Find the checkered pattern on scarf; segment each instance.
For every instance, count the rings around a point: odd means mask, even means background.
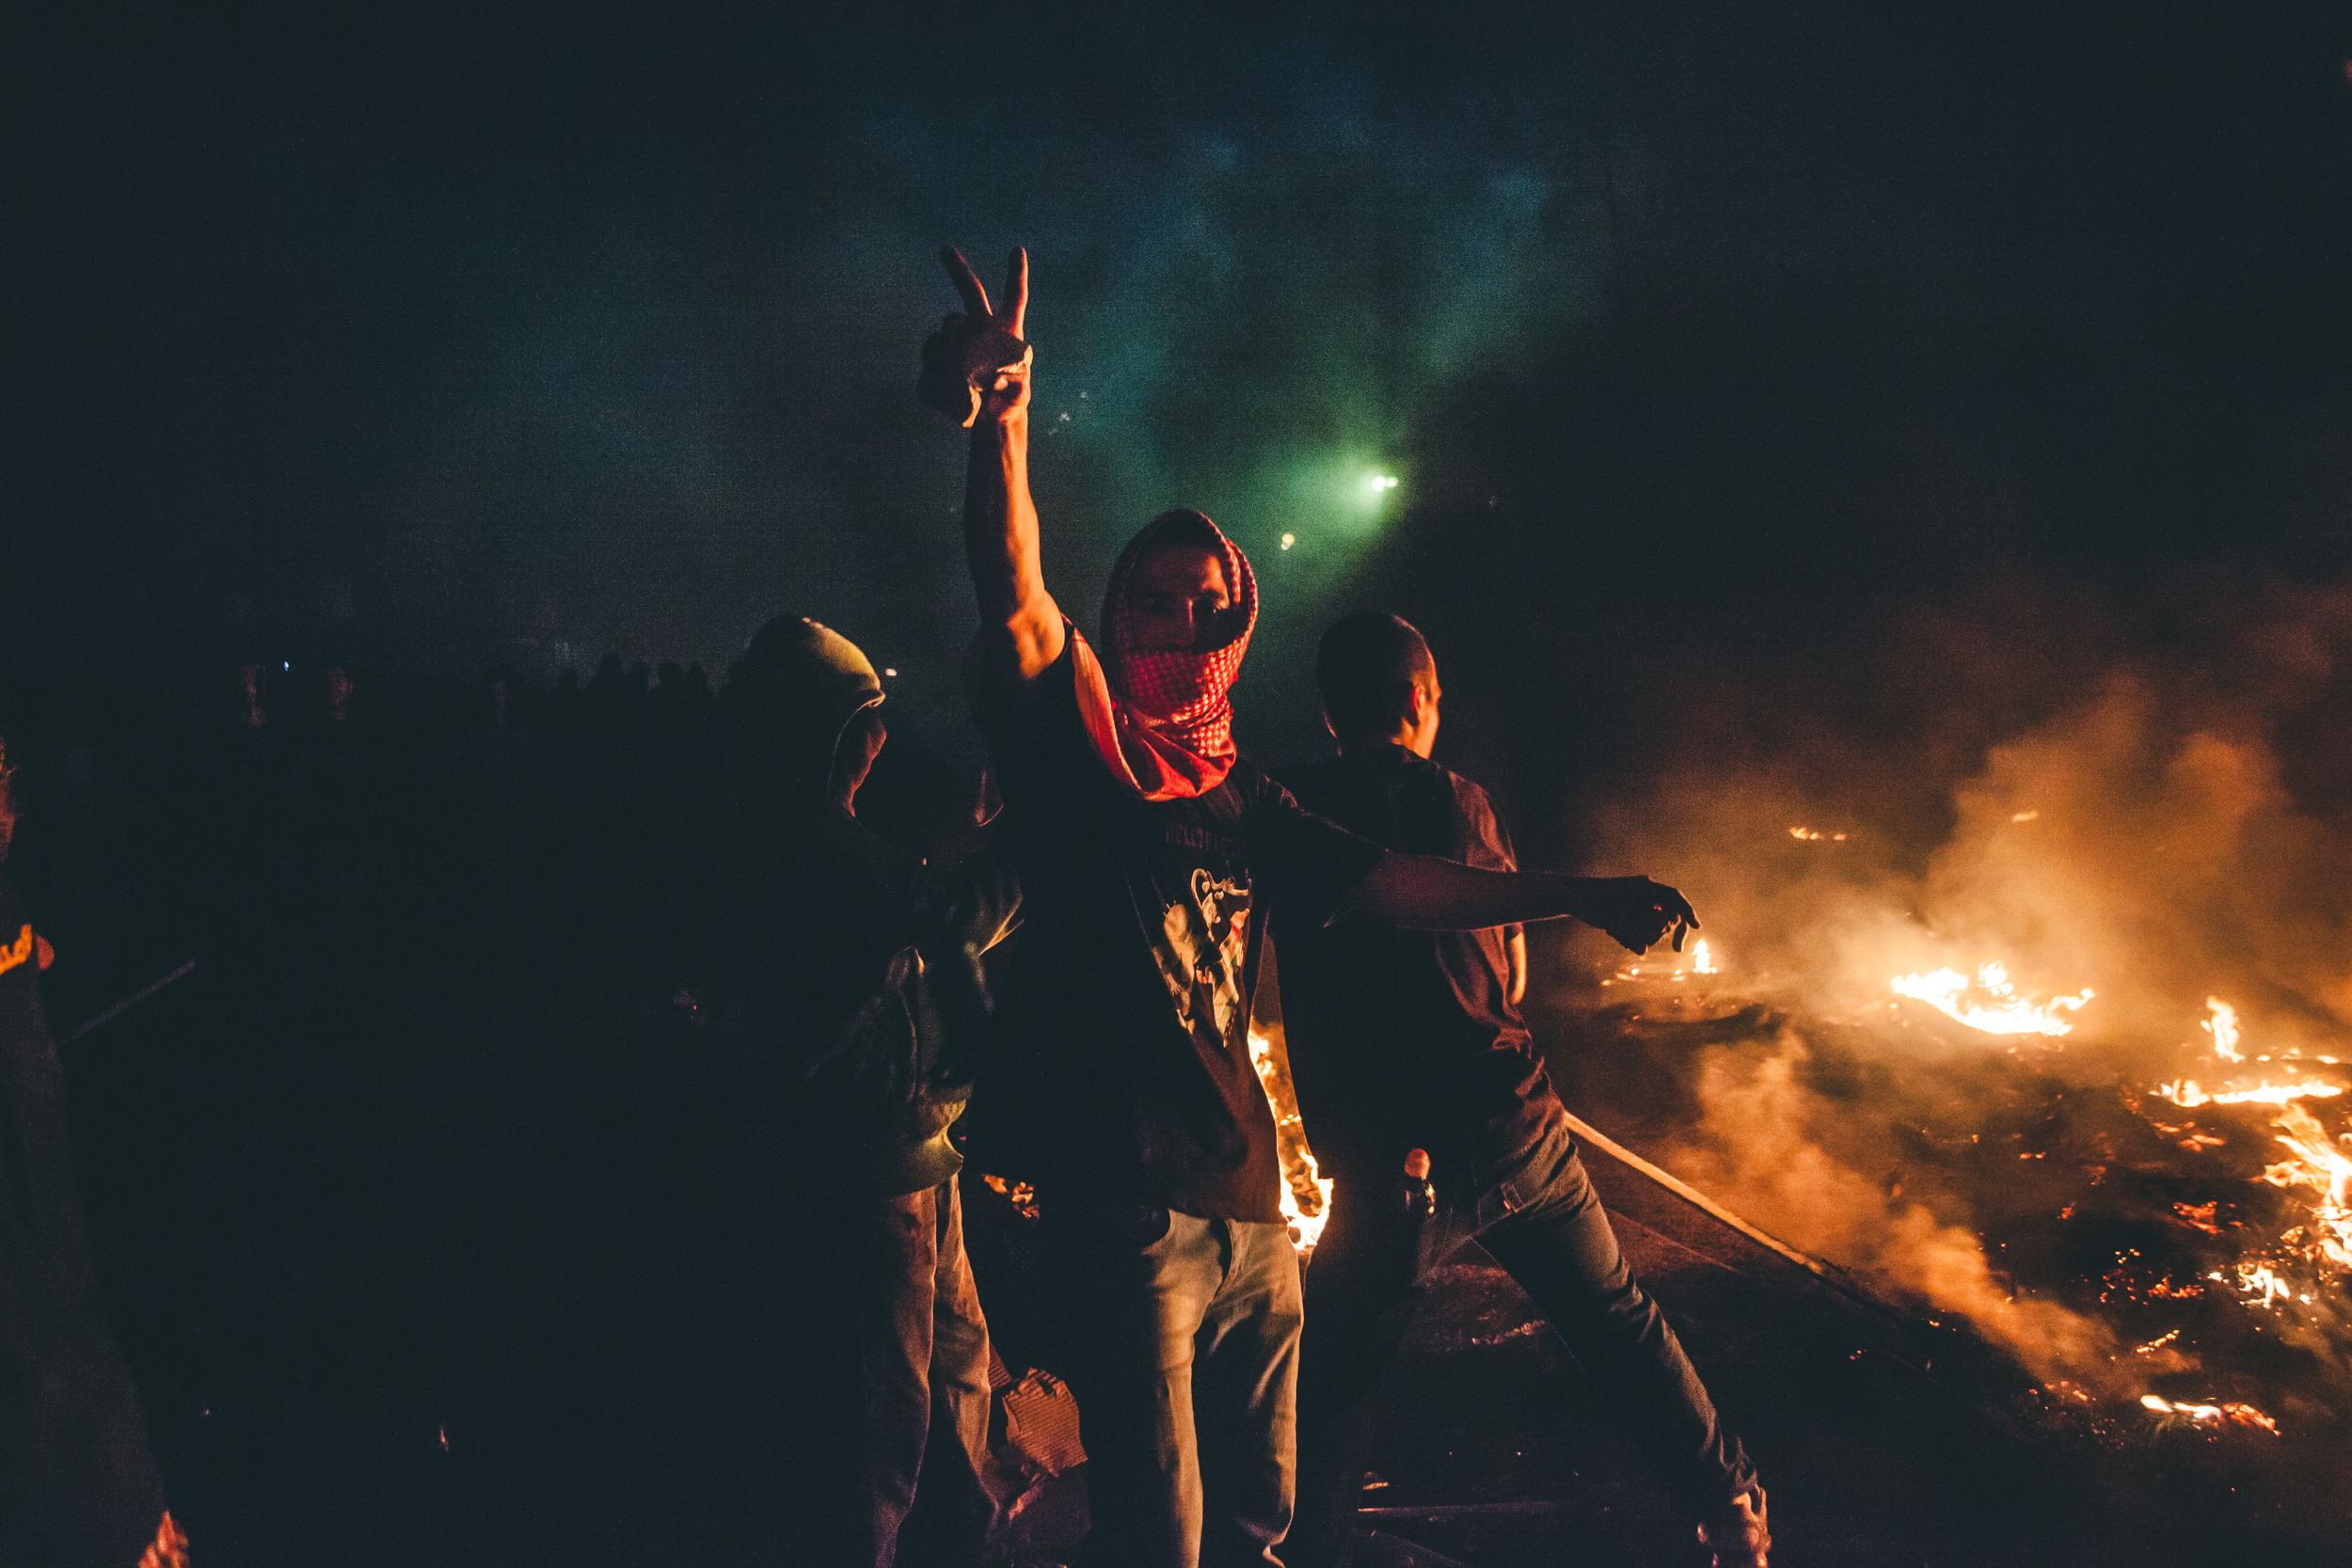
[[[1202,795],[1221,784],[1236,757],[1230,696],[1254,627],[1258,606],[1254,574],[1242,551],[1202,514],[1177,510],[1155,518],[1130,542],[1113,569],[1104,605],[1103,626],[1107,656],[1099,666],[1084,639],[1075,636],[1081,709],[1090,738],[1115,774],[1149,800]],[[1205,531],[1221,551],[1241,629],[1225,644],[1204,651],[1141,650],[1134,645],[1127,593],[1136,565],[1172,530]]]

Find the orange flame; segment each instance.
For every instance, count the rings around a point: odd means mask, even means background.
[[[2159,1086],[2156,1092],[2186,1109],[2210,1104],[2266,1103],[2282,1105],[2302,1098],[2333,1098],[2345,1092],[2344,1086],[2316,1080],[2289,1084],[2271,1084],[2266,1082],[2249,1088],[2205,1092],[2196,1080],[2184,1079]]]
[[[2276,1421],[2253,1406],[2236,1402],[2215,1403],[2175,1402],[2153,1393],[2141,1397],[2142,1406],[2160,1415],[2177,1417],[2194,1424],[2217,1426],[2233,1425],[2260,1429],[2276,1434],[2279,1430]]]
[[[1311,1256],[1331,1213],[1335,1180],[1320,1176],[1319,1166],[1306,1141],[1301,1118],[1288,1078],[1286,1055],[1278,1057],[1274,1039],[1253,1027],[1248,1034],[1249,1053],[1276,1122],[1279,1150],[1286,1178],[1279,1196],[1280,1212],[1302,1259]],[[1313,1210],[1308,1212],[1300,1200],[1312,1194]]]
[[[2289,1104],[2272,1125],[2286,1130],[2276,1137],[2296,1157],[2266,1167],[2262,1180],[2279,1187],[2310,1187],[2321,1194],[2312,1216],[2312,1245],[2317,1255],[2339,1268],[2352,1269],[2352,1204],[2346,1197],[2352,1186],[2352,1160],[2332,1141],[2317,1119],[2300,1106]]]
[[[2201,1028],[2211,1035],[2215,1041],[2215,1054],[2229,1062],[2242,1062],[2245,1058],[2235,1048],[2242,1035],[2235,1011],[2232,1006],[2217,999],[2209,997],[2206,1004],[2212,1014],[2211,1019],[2200,1024]]]
[[[2058,996],[2040,1005],[2018,991],[2000,962],[1980,964],[1974,983],[1951,968],[1894,977],[1889,984],[1897,993],[1928,1003],[1966,1026],[1993,1035],[2036,1034],[2056,1037],[2071,1033],[2074,1025],[2058,1017],[2058,1010],[2077,1011],[2096,995],[2088,987],[2076,996]],[[1985,1000],[1969,999],[1967,992],[1979,992]]]

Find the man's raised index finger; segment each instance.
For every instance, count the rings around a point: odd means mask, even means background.
[[[964,303],[967,312],[979,321],[987,321],[993,313],[983,286],[961,252],[951,245],[942,247],[941,259]]]
[[[1011,253],[1008,265],[1008,276],[1005,293],[1009,331],[1014,338],[1025,337],[1025,311],[1028,299],[1028,261],[1025,247],[1016,247]]]

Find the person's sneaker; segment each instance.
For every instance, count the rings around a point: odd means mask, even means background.
[[[1769,1568],[1767,1556],[1771,1542],[1767,1520],[1765,1490],[1756,1484],[1697,1524],[1697,1536],[1708,1568]]]

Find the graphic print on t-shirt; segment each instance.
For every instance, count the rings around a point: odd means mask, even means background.
[[[1164,911],[1162,929],[1152,945],[1154,958],[1168,989],[1178,1020],[1200,1048],[1223,1054],[1243,1014],[1242,983],[1246,958],[1250,894],[1248,883],[1214,877],[1206,867],[1194,868],[1186,890],[1190,897],[1170,903]]]

